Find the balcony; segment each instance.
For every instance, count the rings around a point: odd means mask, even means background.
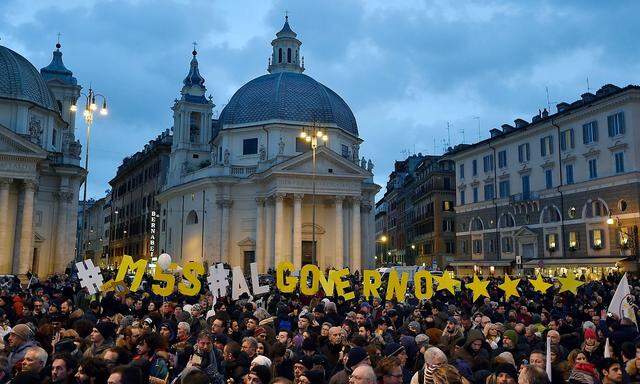
[[[539,194],[536,192],[529,192],[525,193],[522,193],[511,195],[510,198],[511,203],[530,201],[534,201],[539,200]]]

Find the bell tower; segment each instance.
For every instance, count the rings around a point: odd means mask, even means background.
[[[184,80],[180,99],[176,99],[172,108],[174,117],[171,167],[171,171],[184,173],[198,169],[209,157],[210,148],[209,143],[212,137],[212,112],[215,105],[211,96],[206,97],[205,79],[200,75],[197,58],[196,43],[194,43],[194,48],[192,52],[192,57],[188,74]]]

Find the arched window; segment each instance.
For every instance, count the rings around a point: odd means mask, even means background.
[[[201,116],[199,112],[192,112],[190,115],[190,141],[191,143],[195,143],[199,142],[200,138],[200,132],[201,134],[200,126]]]
[[[502,228],[507,228],[514,227],[515,225],[515,221],[513,217],[514,216],[509,213],[503,213],[501,217],[500,218],[499,227]]]
[[[595,200],[591,200],[587,201],[585,208],[585,217],[587,218],[602,217],[606,217],[610,214],[607,206],[600,198]]]
[[[291,48],[288,48],[287,51],[287,62],[290,63],[291,63]]]
[[[281,63],[282,63],[282,50],[283,49],[279,48],[278,53],[278,62]]]
[[[543,209],[542,214],[542,223],[550,223],[559,222],[560,220],[560,213],[556,206],[548,206]]]
[[[477,217],[472,220],[470,227],[472,231],[479,231],[484,229],[483,223],[480,218],[477,218]]]
[[[197,213],[193,210],[188,213],[186,221],[186,224],[189,225],[197,224],[198,222],[198,217]]]

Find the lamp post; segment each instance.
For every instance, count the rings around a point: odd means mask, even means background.
[[[317,174],[316,165],[316,152],[318,145],[318,140],[321,139],[325,146],[329,138],[327,134],[314,124],[311,128],[302,130],[299,136],[311,145],[312,153],[312,169],[313,167],[312,176],[312,264],[317,265],[316,254],[316,172]]]
[[[90,87],[88,94],[81,93],[85,98],[85,106],[83,114],[84,120],[86,124],[86,135],[85,168],[87,175],[84,182],[82,216],[82,223],[80,236],[82,249],[77,250],[76,261],[80,260],[80,251],[86,256],[84,241],[84,228],[86,224],[86,209],[87,189],[87,185],[89,170],[89,157],[90,135],[94,117],[94,113],[97,109],[96,98],[97,96],[102,98],[102,107],[100,110],[100,115],[104,116],[108,114],[107,103],[106,97],[104,95],[97,93]],[[70,108],[71,112],[76,112],[78,108],[75,99]]]
[[[624,249],[630,249],[632,253],[634,260],[637,256],[636,243],[636,230],[635,226],[629,227],[626,231],[622,229],[622,222],[618,217],[614,218],[610,216],[606,221],[608,225],[615,225],[614,229],[615,229],[617,236],[617,240],[621,255],[624,254]]]
[[[375,259],[380,262],[379,263],[380,265],[384,265],[385,255],[385,250],[386,252],[385,246],[388,240],[387,236],[385,235],[381,235],[380,238],[375,242],[383,244],[382,245],[381,248],[381,256],[378,260],[378,258]]]

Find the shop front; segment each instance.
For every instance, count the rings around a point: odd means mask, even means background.
[[[626,271],[625,264],[626,257],[593,257],[591,258],[569,258],[547,259],[538,259],[530,260],[524,263],[523,267],[526,274],[531,275],[539,273],[547,277],[557,277],[572,274],[579,279],[583,277],[588,280],[595,280],[614,272]]]

